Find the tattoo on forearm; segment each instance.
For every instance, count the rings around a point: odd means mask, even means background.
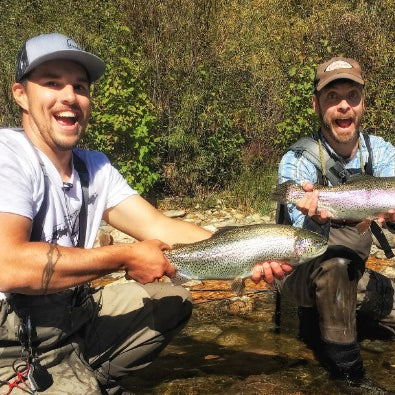
[[[44,294],[46,294],[48,290],[49,284],[53,275],[55,268],[55,267],[61,256],[61,254],[56,244],[50,243],[49,246],[49,250],[47,254],[47,258],[48,260],[43,272],[42,279],[42,289]]]

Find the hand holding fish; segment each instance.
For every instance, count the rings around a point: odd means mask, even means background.
[[[318,206],[319,190],[314,190],[314,186],[310,181],[305,181],[302,185],[303,190],[306,192],[300,200],[296,204],[297,209],[301,211],[304,214],[312,218],[316,222],[321,225],[327,222],[329,218],[328,214],[326,209],[322,209],[317,211]]]
[[[266,281],[269,284],[273,283],[275,278],[279,280],[283,279],[283,278],[294,269],[284,261],[272,260],[270,261],[264,261],[260,263],[255,265],[252,270],[251,280],[255,283],[259,283],[262,280]]]
[[[135,280],[140,283],[145,284],[161,278],[163,276],[173,277],[175,274],[175,268],[170,262],[168,258],[164,255],[164,251],[170,249],[170,246],[158,240],[147,240],[131,244],[125,244],[121,246],[125,249],[126,253],[124,260],[123,270],[125,270],[125,278]]]
[[[283,203],[293,203],[304,214],[314,218],[317,222],[322,223],[328,219],[354,222],[368,220],[378,220],[382,223],[385,221],[395,222],[395,177],[376,177],[365,175],[357,175],[346,183],[340,185],[328,187],[320,186],[313,186],[310,182],[305,182],[302,187],[290,180],[278,185],[273,193],[273,199]]]

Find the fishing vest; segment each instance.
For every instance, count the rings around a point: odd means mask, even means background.
[[[322,149],[322,157],[320,157],[318,138],[318,134],[311,137],[307,136],[301,138],[288,149],[294,151],[297,156],[302,156],[309,160],[315,167],[317,171],[318,185],[328,186],[328,181],[334,186],[346,183],[355,175],[345,168],[342,162],[331,156],[326,149]],[[392,250],[380,226],[375,221],[371,221],[371,228],[372,232],[382,247],[387,258],[395,257]],[[365,174],[373,176],[372,156],[372,151],[369,134],[362,132],[359,134],[363,138],[368,151],[368,160],[364,166]],[[281,224],[292,224],[286,205],[278,202],[276,213],[276,223]],[[322,168],[324,164],[326,171],[324,175]]]

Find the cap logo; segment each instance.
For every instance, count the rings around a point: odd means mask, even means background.
[[[82,50],[81,49],[72,39],[67,39],[67,45],[69,48],[73,48],[78,50]]]
[[[333,71],[334,70],[351,68],[353,67],[351,64],[345,61],[341,60],[338,60],[333,62],[329,65],[327,67],[325,70],[325,72]]]

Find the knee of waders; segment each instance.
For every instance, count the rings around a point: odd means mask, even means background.
[[[348,247],[341,245],[330,245],[327,250],[322,257],[323,265],[322,265],[324,269],[332,271],[336,270],[340,273],[344,273],[345,269],[349,280],[350,281],[358,280],[362,275],[365,269],[366,258],[365,260],[355,252],[355,251]]]

